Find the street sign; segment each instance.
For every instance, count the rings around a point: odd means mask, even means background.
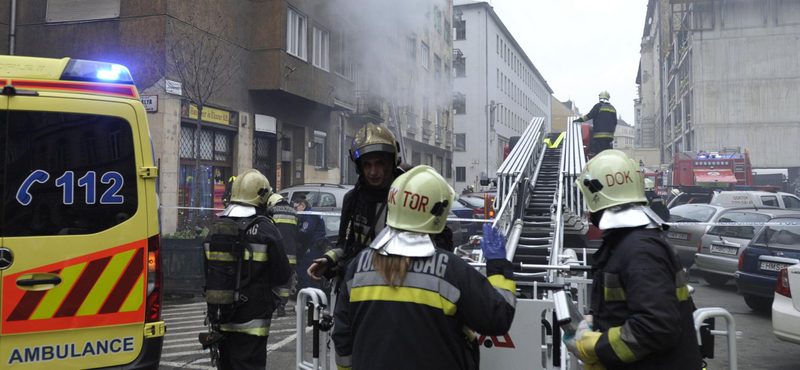
[[[176,95],[182,95],[182,84],[179,82],[168,80],[166,80],[165,87],[166,93]]]
[[[146,112],[151,113],[158,112],[158,95],[141,95],[140,100],[145,108]]]

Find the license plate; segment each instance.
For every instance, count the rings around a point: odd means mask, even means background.
[[[710,249],[711,253],[715,253],[729,255],[736,255],[738,252],[738,248],[725,246],[711,245]]]
[[[668,238],[682,240],[689,240],[690,238],[690,234],[686,233],[674,232],[667,232],[667,234]]]
[[[790,264],[774,262],[762,261],[760,263],[760,270],[771,271],[780,271],[781,269],[790,266],[788,265]]]

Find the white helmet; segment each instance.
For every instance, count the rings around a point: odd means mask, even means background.
[[[644,189],[646,192],[649,191],[654,191],[655,189],[655,183],[652,179],[648,178],[645,178],[644,181]]]

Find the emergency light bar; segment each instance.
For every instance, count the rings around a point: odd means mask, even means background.
[[[110,63],[76,59],[70,59],[61,76],[61,80],[79,81],[88,82],[102,82],[133,85],[134,83],[131,75],[128,69],[124,66],[117,64]]]

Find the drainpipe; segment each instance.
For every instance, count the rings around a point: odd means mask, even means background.
[[[10,28],[9,35],[9,55],[15,55],[15,40],[16,18],[16,10],[17,0],[11,0]]]

